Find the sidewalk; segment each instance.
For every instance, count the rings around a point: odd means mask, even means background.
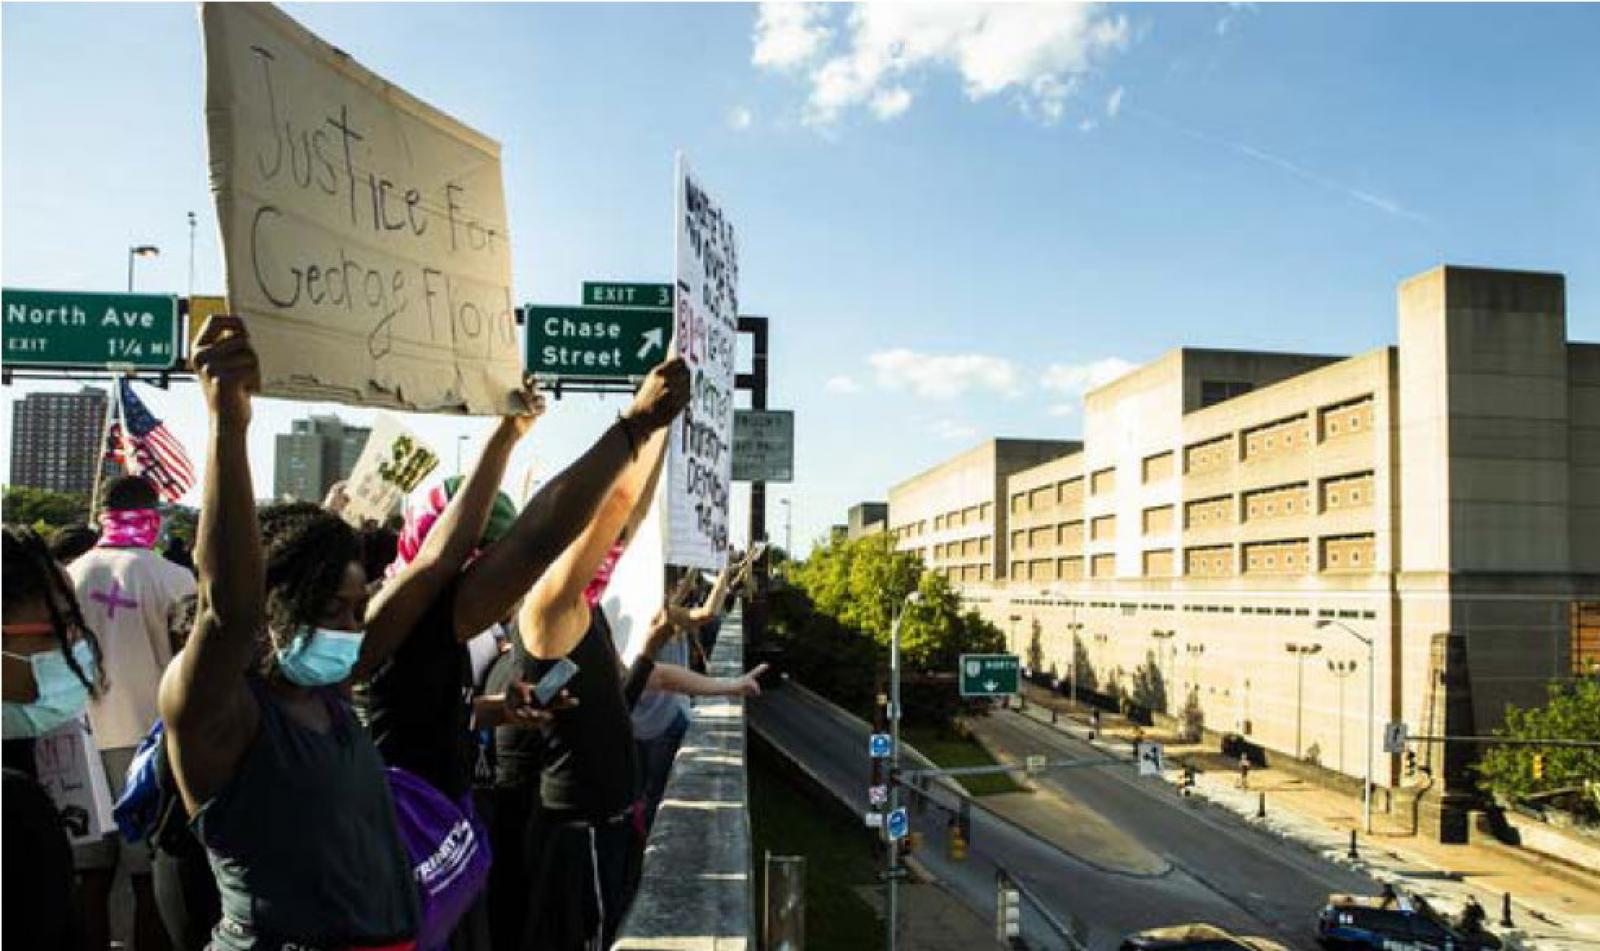
[[[1506,847],[1477,844],[1447,845],[1409,834],[1409,825],[1388,816],[1374,815],[1374,836],[1358,838],[1358,860],[1348,859],[1350,829],[1360,828],[1360,799],[1319,787],[1271,767],[1251,769],[1248,790],[1238,790],[1236,769],[1207,769],[1221,761],[1216,751],[1200,744],[1184,744],[1171,734],[1153,728],[1144,730],[1145,739],[1162,743],[1169,764],[1194,766],[1198,772],[1195,794],[1262,825],[1285,840],[1295,842],[1334,862],[1350,866],[1380,880],[1391,880],[1453,916],[1470,893],[1490,912],[1490,925],[1495,932],[1524,948],[1572,951],[1600,949],[1600,875],[1587,885],[1582,872],[1563,869],[1557,875],[1541,869],[1541,858]],[[1081,739],[1087,738],[1086,711],[1069,717],[1069,701],[1027,684],[1025,714],[1048,724],[1051,710],[1058,711],[1057,727]],[[1137,727],[1118,715],[1102,712],[1099,745],[1126,754]],[[1499,925],[1502,899],[1508,891],[1513,897],[1513,927]],[[1261,793],[1266,794],[1267,818],[1256,819]],[[1173,767],[1164,778],[1176,784],[1182,771]]]

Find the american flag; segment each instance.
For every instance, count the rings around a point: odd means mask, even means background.
[[[118,403],[112,426],[107,456],[132,474],[144,476],[152,482],[166,501],[177,502],[194,483],[194,468],[182,445],[161,421],[154,417],[133,390],[129,381],[125,378],[118,381]]]

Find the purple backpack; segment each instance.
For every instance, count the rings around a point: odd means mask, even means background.
[[[419,951],[445,948],[458,922],[486,886],[492,859],[487,833],[473,810],[470,791],[454,803],[424,780],[401,768],[389,766],[386,771],[392,796],[397,825],[413,869],[421,913],[416,942]]]

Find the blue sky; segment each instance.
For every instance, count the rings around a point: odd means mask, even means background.
[[[772,405],[797,411],[797,482],[770,495],[793,497],[796,545],[843,519],[845,507],[988,435],[1076,436],[1084,386],[1180,345],[1354,353],[1393,342],[1395,283],[1440,262],[1561,271],[1568,276],[1570,337],[1600,339],[1600,16],[1596,6],[1426,5],[1266,5],[760,8],[750,5],[286,5],[291,15],[389,80],[502,141],[518,301],[575,304],[583,279],[668,280],[671,271],[672,153],[683,148],[740,225],[743,308],[773,320]],[[4,5],[0,272],[6,286],[120,290],[130,243],[157,243],[163,257],[140,263],[140,289],[184,293],[188,279],[186,211],[200,213],[196,291],[222,290],[220,259],[205,171],[199,26],[193,5]],[[514,459],[509,482],[559,469],[624,405],[592,396],[562,399]],[[196,389],[185,383],[146,398],[198,455],[205,425]],[[259,491],[270,491],[271,441],[305,405],[262,400],[251,447]],[[452,464],[457,434],[482,435],[488,421],[408,416]],[[336,408],[358,422],[371,412]]]

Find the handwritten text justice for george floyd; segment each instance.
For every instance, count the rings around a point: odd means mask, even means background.
[[[354,257],[342,246],[329,258],[271,267],[281,257],[291,257],[297,243],[292,235],[273,233],[283,215],[281,208],[266,202],[254,212],[249,237],[254,279],[261,293],[277,308],[314,307],[378,315],[367,339],[371,357],[382,357],[392,348],[393,321],[407,315],[416,294],[420,293],[430,339],[458,344],[484,338],[482,350],[515,344],[509,287],[464,286],[439,268],[403,262],[376,251],[377,264]],[[352,149],[365,138],[344,104],[318,121],[296,123],[291,103],[283,103],[273,75],[274,53],[257,45],[250,47],[258,62],[273,133],[269,145],[257,150],[254,165],[266,184],[286,175],[303,192],[345,201],[353,228],[435,244],[439,236],[428,237],[431,228],[446,228],[449,254],[503,254],[506,236],[495,226],[470,215],[464,204],[464,188],[448,181],[442,188],[442,216],[417,187],[403,187],[378,173],[359,167]]]

